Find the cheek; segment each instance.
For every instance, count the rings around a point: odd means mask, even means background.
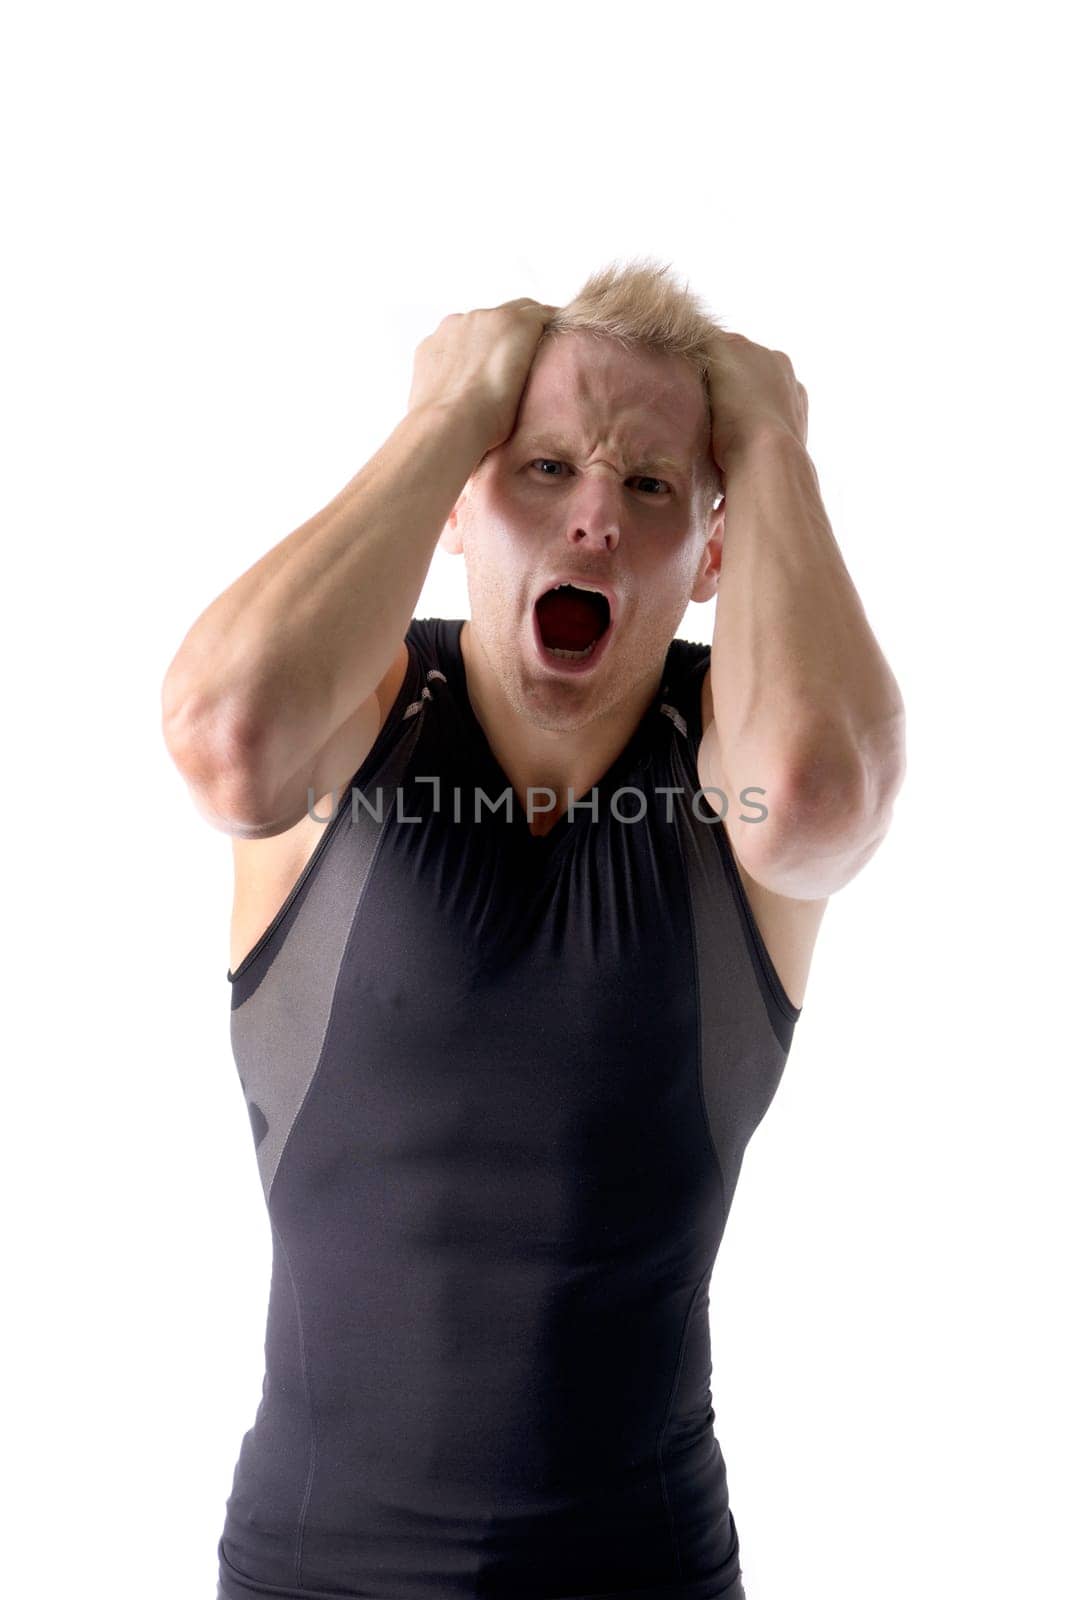
[[[637,574],[640,587],[661,596],[665,596],[690,587],[696,558],[691,547],[677,542],[668,543],[664,541],[657,545],[651,544],[643,551]]]

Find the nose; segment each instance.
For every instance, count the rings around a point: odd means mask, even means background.
[[[621,522],[624,486],[612,469],[605,465],[591,465],[586,471],[574,494],[570,497],[567,512],[568,520],[567,541],[588,548],[602,548],[613,550],[617,547],[621,536]]]

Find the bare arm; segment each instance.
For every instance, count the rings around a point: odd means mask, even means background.
[[[430,404],[409,411],[374,456],[326,507],[282,541],[217,598],[191,627],[167,671],[161,695],[165,743],[213,822],[231,831],[258,837],[278,832],[307,814],[307,786],[324,776],[319,754],[332,749],[343,763],[348,742],[371,744],[378,728],[374,691],[396,663],[441,530],[467,479],[485,450],[484,431],[461,406]]]
[[[905,716],[899,685],[878,646],[830,526],[807,447],[808,399],[787,355],[723,330],[717,335],[709,373],[713,456],[727,480],[718,597],[709,677],[704,686],[704,725],[699,764],[703,783],[724,788],[732,804],[737,784],[765,788],[766,826],[726,826],[731,842],[759,883],[784,896],[818,901],[847,883],[874,852],[889,826],[893,801],[905,774]]]
[[[351,776],[374,743],[387,705],[399,691],[406,659],[404,640],[441,531],[472,472],[485,454],[510,436],[532,360],[546,325],[558,309],[523,297],[493,308],[451,314],[417,347],[408,412],[376,454],[327,507],[274,548],[209,606],[184,639],[164,678],[162,708],[165,741],[207,819],[225,831],[257,839],[284,832],[306,815],[309,787],[315,800]]]
[[[708,694],[714,697],[704,772],[712,763],[727,775],[727,785],[751,783],[767,789],[759,798],[770,812],[766,830],[738,825],[736,849],[751,852],[746,863],[753,876],[778,893],[813,900],[835,892],[859,872],[884,837],[905,769],[903,704],[899,687],[870,628],[822,504],[816,473],[802,441],[788,433],[762,434],[728,457],[725,530]]]

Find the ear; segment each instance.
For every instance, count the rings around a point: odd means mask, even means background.
[[[450,554],[461,554],[463,550],[463,520],[469,495],[468,485],[465,485],[456,503],[450,511],[445,525],[438,539],[438,545]]]
[[[725,518],[725,499],[709,519],[707,535],[698,572],[691,594],[691,601],[703,603],[711,599],[717,592],[722,556]]]

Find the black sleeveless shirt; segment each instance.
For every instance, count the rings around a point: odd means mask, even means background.
[[[241,1446],[218,1548],[220,1593],[234,1600],[474,1600],[693,1600],[742,1595],[739,1545],[710,1395],[709,1282],[747,1143],[775,1095],[800,1011],[787,998],[754,922],[722,823],[699,789],[700,690],[710,647],[677,639],[669,646],[660,690],[610,771],[540,838],[530,832],[523,793],[511,790],[469,702],[457,620],[414,619],[408,632],[408,675],[372,749],[344,793],[319,801],[324,833],[283,907],[231,979],[231,1040],[252,1127],[274,1246],[261,1403]]]

